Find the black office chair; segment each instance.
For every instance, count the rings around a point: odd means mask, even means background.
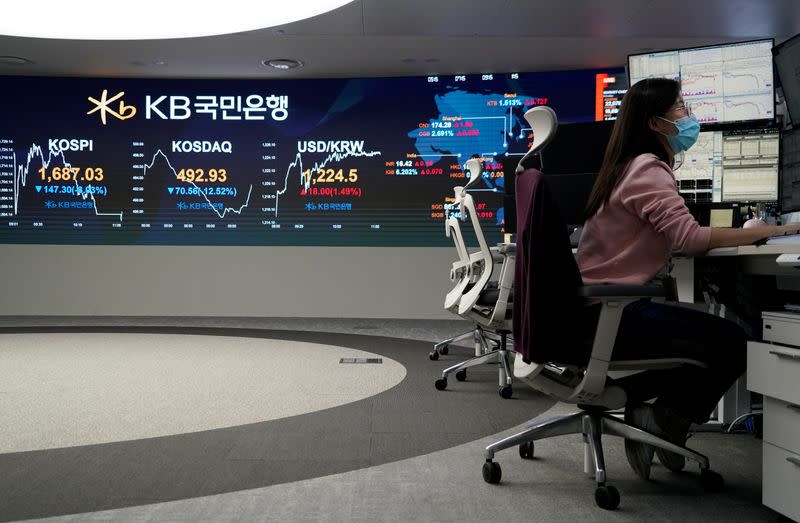
[[[578,404],[578,413],[533,424],[526,430],[487,446],[482,473],[485,481],[495,484],[501,481],[501,466],[493,460],[495,452],[518,445],[521,458],[533,458],[535,440],[575,433],[584,435],[584,470],[596,478],[595,502],[603,509],[615,509],[620,502],[617,488],[607,484],[601,434],[609,434],[652,445],[681,455],[700,464],[702,485],[711,490],[722,488],[722,477],[709,469],[709,461],[705,456],[640,429],[609,413],[626,405],[626,393],[607,375],[610,370],[640,371],[688,365],[704,366],[701,362],[678,358],[625,361],[612,361],[611,356],[624,306],[639,299],[665,297],[668,291],[662,285],[583,285],[571,247],[567,230],[549,193],[545,177],[538,170],[529,169],[517,174],[516,182],[517,220],[517,254],[514,287],[514,337],[517,354],[514,365],[514,375],[529,386],[563,402]],[[545,106],[529,110],[525,118],[551,120],[555,126],[555,113]],[[596,323],[575,320],[582,317],[594,318],[587,308],[586,300],[598,302],[590,307],[600,309]]]

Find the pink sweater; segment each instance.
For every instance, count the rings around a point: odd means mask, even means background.
[[[664,267],[673,251],[693,255],[701,254],[708,250],[711,232],[710,227],[701,227],[690,213],[678,192],[675,180],[669,166],[652,154],[642,154],[632,160],[617,187],[613,190],[609,202],[585,223],[577,254],[577,261],[585,284],[613,283],[618,284],[643,284],[649,281]]]

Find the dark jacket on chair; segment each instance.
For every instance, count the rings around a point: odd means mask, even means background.
[[[514,287],[513,318],[514,349],[521,354],[525,363],[555,362],[581,364],[587,362],[590,347],[585,346],[581,318],[585,314],[584,300],[577,295],[577,288],[583,284],[571,247],[568,231],[551,196],[544,176],[537,169],[528,169],[516,176],[517,243]]]

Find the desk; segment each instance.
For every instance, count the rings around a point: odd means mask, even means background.
[[[800,254],[800,244],[778,244],[780,245],[747,246],[719,248],[708,251],[703,257],[711,258],[738,257],[741,270],[747,274],[786,276],[792,278],[800,278],[800,269],[779,266],[775,261],[780,254]],[[694,303],[694,258],[679,256],[674,256],[672,276],[676,278],[679,301],[689,303]]]
[[[793,345],[800,343],[800,319],[796,323],[789,321],[765,331],[764,342],[748,342],[748,367],[746,380],[739,380],[725,396],[718,407],[718,419],[724,423],[729,423],[741,412],[746,397],[748,388],[764,395],[764,422],[762,500],[765,505],[791,518],[800,520],[800,498],[797,494],[797,486],[800,482],[800,349]],[[778,266],[775,260],[780,254],[800,254],[800,244],[778,244],[774,245],[736,247],[715,249],[707,253],[705,257],[738,257],[739,269],[746,274],[775,275],[779,287],[800,290],[800,269]],[[693,302],[694,262],[692,258],[679,257],[674,259],[673,273],[677,281],[680,301]]]
[[[800,244],[778,244],[774,245],[728,247],[714,249],[705,254],[703,258],[726,258],[737,257],[738,269],[746,274],[761,275],[773,275],[777,277],[778,286],[785,289],[800,290],[800,269],[779,266],[775,259],[782,254],[800,254]],[[741,379],[724,395],[717,408],[717,422],[729,425],[741,415],[750,412],[750,403],[746,380]],[[694,303],[694,283],[695,279],[694,258],[678,256],[673,258],[673,276],[676,280],[679,302]]]

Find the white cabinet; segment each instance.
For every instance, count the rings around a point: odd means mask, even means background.
[[[800,485],[800,455],[794,454],[764,441],[763,446],[763,469],[762,502],[767,506],[795,520],[800,519],[800,495],[798,495],[798,485]]]
[[[781,401],[774,398],[764,397],[764,423],[763,440],[794,453],[800,454],[800,405]],[[798,484],[798,494],[800,494],[800,484]]]
[[[800,349],[766,343],[750,342],[748,346],[747,369],[747,383],[748,389],[766,396],[780,399],[791,403],[800,404]]]
[[[765,505],[795,520],[800,520],[800,443],[800,348],[769,343],[749,342],[748,347],[748,361],[747,380],[749,389],[764,395],[763,473],[762,500]]]

